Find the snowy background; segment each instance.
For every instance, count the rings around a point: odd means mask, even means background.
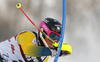
[[[67,11],[66,16],[67,14],[66,27],[64,41],[69,43],[72,47],[72,51],[73,50],[71,55],[63,57],[60,57],[58,62],[100,62],[100,28],[100,0],[66,0],[67,2]],[[20,2],[22,5],[23,10],[25,11],[27,15],[31,18],[36,25],[39,25],[39,22],[45,18],[47,17],[51,17],[56,19],[60,21],[61,23],[62,19],[62,0],[0,0],[0,41],[2,41],[8,39],[22,31],[27,30],[32,30],[37,32],[37,30],[28,20],[19,9],[16,8],[16,4]],[[53,62],[54,58],[50,58],[49,61],[49,62]]]

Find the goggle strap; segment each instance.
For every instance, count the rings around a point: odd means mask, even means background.
[[[47,26],[42,20],[40,24],[40,25],[47,34],[49,34],[51,32],[49,28]]]

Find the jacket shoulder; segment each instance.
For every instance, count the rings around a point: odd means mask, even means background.
[[[17,36],[16,40],[17,40],[19,44],[24,44],[22,43],[29,44],[33,44],[31,43],[36,44],[37,42],[36,43],[37,33],[33,31],[22,31],[24,32],[20,32]]]

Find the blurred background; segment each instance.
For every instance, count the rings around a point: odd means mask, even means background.
[[[58,62],[100,62],[100,48],[99,50],[100,44],[100,25],[100,0],[66,0],[67,2],[67,11],[66,16],[67,14],[66,27],[65,31],[64,42],[65,42],[69,43],[72,47],[72,54],[68,56],[60,57]],[[10,38],[14,36],[20,32],[26,30],[32,30],[36,32],[37,32],[37,30],[28,20],[19,9],[16,8],[16,4],[19,3],[23,4],[22,5],[22,7],[25,12],[32,20],[37,26],[39,25],[40,21],[47,17],[51,17],[56,19],[62,22],[62,0],[0,0],[0,41],[3,41]],[[54,58],[51,58],[50,56],[49,62],[53,62]]]

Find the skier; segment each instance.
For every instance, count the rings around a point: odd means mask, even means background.
[[[36,32],[32,31],[24,31],[18,34],[10,39],[3,41],[0,43],[0,62],[47,62],[49,58],[49,56],[54,57],[56,55],[58,46],[59,44],[60,37],[61,31],[61,23],[56,20],[57,19],[49,18],[45,18],[44,20],[40,22],[40,29],[48,35],[52,40],[56,42],[56,44],[55,44],[52,42],[39,31],[38,34]],[[67,43],[63,43],[62,46],[61,50],[60,57],[64,55],[64,56],[67,55],[71,54],[72,52],[71,46]]]

